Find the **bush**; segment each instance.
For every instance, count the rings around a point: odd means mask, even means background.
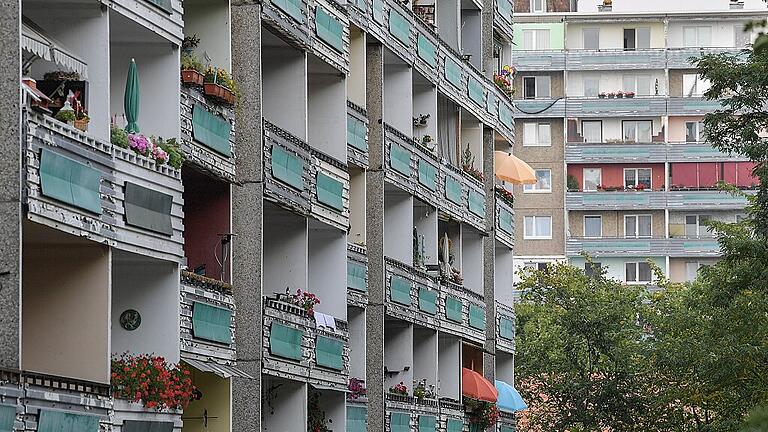
[[[129,144],[128,133],[124,129],[111,125],[111,138],[110,140],[112,144],[122,148],[129,148]]]
[[[60,121],[65,123],[74,121],[76,118],[74,111],[70,110],[61,110],[59,111],[58,111],[54,118]]]
[[[567,180],[567,186],[568,190],[573,191],[575,191],[579,189],[579,185],[577,179],[572,175],[568,175]]]

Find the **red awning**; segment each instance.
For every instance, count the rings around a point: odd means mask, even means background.
[[[475,399],[491,402],[496,402],[498,397],[498,391],[493,384],[486,379],[480,374],[472,370],[466,368],[462,368],[463,395]]]

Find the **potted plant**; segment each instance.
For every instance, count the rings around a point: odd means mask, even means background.
[[[151,141],[154,145],[152,152],[153,159],[160,164],[165,163],[176,169],[180,169],[185,158],[180,146],[175,138],[172,138],[165,140],[161,137],[151,137]]]
[[[183,53],[181,56],[181,76],[183,84],[191,86],[203,86],[204,81],[203,66],[199,59],[194,54],[188,53]]]
[[[122,148],[129,148],[129,142],[128,133],[122,128],[115,126],[117,125],[111,124],[111,138],[110,140],[112,144]]]
[[[204,82],[204,94],[222,103],[232,105],[235,100],[234,89],[235,91],[235,83],[224,69],[210,67],[205,71]]]
[[[600,92],[598,95],[599,98],[602,99],[606,98],[606,93],[604,92]]]
[[[496,404],[492,402],[482,401],[466,397],[463,399],[464,410],[469,420],[470,432],[479,432],[484,431],[488,428],[495,425],[499,416],[499,412]]]
[[[470,148],[470,144],[468,142],[462,156],[462,167],[465,172],[480,182],[484,182],[484,176],[482,172],[474,167],[474,162],[475,158]]]
[[[424,398],[433,399],[436,397],[434,385],[427,385],[426,379],[422,379],[417,383],[415,383],[413,391],[414,397],[418,399],[426,399]]]
[[[74,108],[75,118],[73,124],[76,128],[86,133],[90,119],[86,111],[79,100],[74,99]]]
[[[625,92],[624,95],[627,98],[634,98],[635,94],[635,92],[631,91],[627,91],[629,92]]]
[[[162,357],[146,354],[136,356],[126,353],[111,359],[111,386],[114,397],[141,404],[146,408],[161,410],[183,410],[190,402],[198,397],[199,393],[192,383],[189,370],[182,366],[170,364]]]
[[[200,41],[199,37],[195,34],[189,36],[185,36],[183,40],[181,49],[183,54],[192,54],[195,48],[199,45]]]
[[[367,392],[364,381],[353,377],[349,379],[348,386],[349,393],[347,393],[347,400],[357,400],[359,397],[366,396]]]
[[[568,175],[567,180],[567,185],[568,191],[578,191],[579,187],[577,179],[572,175]]]
[[[617,93],[616,91],[616,98],[622,98],[624,97],[624,93],[622,91],[618,91]]]
[[[515,205],[514,204],[514,196],[512,192],[508,190],[504,187],[496,184],[495,188],[498,194],[498,197],[504,202],[511,206]]]
[[[327,419],[325,411],[321,409],[319,400],[321,396],[320,392],[316,391],[310,391],[308,397],[308,407],[307,432],[331,432],[331,429],[327,425],[333,421],[331,419]]]
[[[611,99],[615,98],[616,94],[612,92],[608,92],[610,93],[607,93],[607,97],[610,99]]]
[[[54,118],[62,122],[72,125],[76,119],[76,115],[74,110],[70,104],[68,100],[64,105],[56,114]]]
[[[314,317],[314,309],[315,305],[320,304],[320,299],[314,294],[308,291],[303,291],[299,288],[297,289],[295,294],[290,294],[286,297],[288,302],[297,306],[303,309],[310,317]]]
[[[401,382],[389,388],[388,391],[391,394],[403,396],[408,396],[408,390],[406,385],[401,381]]]

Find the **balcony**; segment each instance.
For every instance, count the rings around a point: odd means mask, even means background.
[[[233,364],[236,359],[235,330],[235,304],[231,285],[221,281],[194,274],[183,270],[181,276],[180,325],[180,347],[182,358],[206,362],[210,360],[223,364]]]
[[[525,99],[515,100],[514,109],[515,118],[524,118],[559,117],[564,117],[566,112],[566,101],[561,98],[559,99]]]
[[[98,139],[54,119],[31,112],[25,112],[25,198],[28,219],[64,232],[131,252],[176,262],[183,257],[183,212],[182,187],[180,171],[167,165],[159,165],[154,160]]]
[[[116,12],[173,42],[180,44],[184,36],[183,31],[183,11],[182,0],[112,0],[109,7]]]
[[[667,50],[667,67],[670,69],[695,69],[695,64],[689,60],[693,57],[699,57],[706,54],[729,53],[737,53],[742,52],[737,48],[729,47],[731,48],[672,48]]]
[[[559,50],[541,50],[537,51],[533,50],[529,51],[513,50],[513,64],[518,71],[564,71],[566,62],[566,55],[565,51]]]
[[[459,285],[443,279],[440,283],[440,300],[441,308],[444,312],[440,318],[440,330],[455,336],[481,344],[485,343],[485,302],[483,297]]]
[[[693,142],[691,143],[682,142],[678,143],[669,143],[667,147],[667,162],[711,162],[734,161],[747,161],[748,159],[740,155],[732,155],[723,153],[719,150],[713,147],[709,143],[701,142]]]
[[[310,51],[344,74],[349,72],[349,47],[350,43],[349,20],[347,9],[334,0],[320,0],[314,3],[314,13],[309,14]],[[284,0],[288,3],[292,0]]]
[[[437,282],[434,278],[423,272],[389,258],[385,258],[386,284],[387,293],[386,300],[386,314],[395,318],[432,329],[437,329],[439,318],[439,287]]]
[[[234,108],[209,103],[198,89],[181,86],[181,143],[187,162],[228,182],[234,182],[235,178],[234,143]]]
[[[669,116],[691,116],[704,115],[713,111],[723,108],[723,106],[720,101],[709,101],[702,97],[672,97],[669,99],[667,111]]]
[[[509,203],[500,198],[497,192],[496,199],[496,239],[511,248],[514,246],[514,213],[513,206]]]
[[[661,209],[665,209],[667,204],[666,191],[604,191],[596,192],[566,192],[566,206],[568,210],[627,210],[638,209],[642,210]]]
[[[567,163],[664,163],[667,159],[667,146],[663,143],[566,143],[565,156]]]
[[[515,313],[513,308],[498,302],[496,302],[496,327],[497,333],[496,344],[496,348],[507,353],[514,354],[515,352]]]
[[[263,3],[262,14],[262,19],[286,38],[292,42],[300,46],[305,47],[309,46],[310,37],[308,24],[310,17],[308,13],[308,2],[305,0],[270,0]]]
[[[387,393],[386,398],[387,423],[389,426],[389,430],[412,430],[416,429],[425,430],[437,430],[436,428],[439,423],[440,410],[436,399],[419,399],[408,396],[403,396]],[[402,428],[407,425],[405,429]]]
[[[384,136],[386,157],[385,176],[387,180],[396,185],[401,189],[413,194],[414,189],[416,165],[416,161],[414,157],[414,141],[407,136],[393,127],[385,123],[384,126]]]
[[[347,305],[363,308],[367,307],[367,298],[368,281],[367,268],[368,262],[365,248],[354,244],[348,244],[347,265]]]
[[[667,239],[663,238],[625,238],[621,237],[611,238],[612,237],[590,238],[568,237],[566,247],[566,255],[571,256],[577,256],[584,251],[592,257],[631,256],[667,255]]]
[[[514,36],[513,25],[513,10],[514,8],[512,0],[495,0],[494,27],[502,34],[508,38],[508,40],[512,40]]]
[[[311,150],[308,144],[286,131],[264,119],[264,158],[265,194],[267,198],[302,215],[308,215],[311,210],[311,205],[313,198],[311,192],[314,188],[315,176],[313,169]]]
[[[569,117],[589,118],[590,117],[654,117],[666,115],[667,109],[666,97],[660,96],[653,96],[651,97],[617,98],[596,99],[598,98],[580,98],[578,97],[568,98],[566,104],[566,112]]]
[[[664,49],[644,49],[635,51],[613,50],[577,50],[567,51],[566,60],[568,70],[621,70],[644,69],[664,69],[666,66],[666,54]]]
[[[364,168],[368,168],[368,149],[367,145],[368,139],[368,116],[365,109],[347,100],[347,162]]]
[[[667,254],[672,257],[716,257],[721,255],[719,243],[714,237],[701,236],[699,237],[677,237],[668,239],[668,249]]]
[[[748,203],[747,198],[740,196],[734,196],[727,192],[714,189],[680,189],[673,186],[673,190],[667,191],[667,205],[670,210],[688,210],[701,209],[724,210],[734,210],[743,209]],[[750,194],[755,191],[744,191]]]
[[[346,165],[323,153],[313,148],[311,149],[314,177],[314,191],[311,202],[311,214],[318,220],[346,232],[349,225],[349,211],[350,181]]]
[[[348,382],[349,360],[349,335],[347,322],[335,319],[335,329],[318,325],[303,309],[279,298],[265,298],[263,320],[263,372],[272,376],[324,386],[336,391],[346,391]]]

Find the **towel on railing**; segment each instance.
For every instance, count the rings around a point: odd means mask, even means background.
[[[335,319],[333,316],[325,314],[315,311],[314,316],[316,323],[317,327],[325,327],[334,331],[336,330],[336,324]]]

